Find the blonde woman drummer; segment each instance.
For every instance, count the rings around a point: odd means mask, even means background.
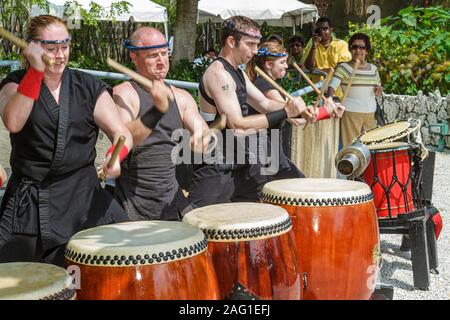
[[[106,84],[90,75],[67,67],[70,54],[71,38],[65,22],[55,16],[43,15],[32,18],[29,24],[28,37],[30,43],[23,53],[29,64],[29,68],[12,72],[0,83],[0,115],[10,134],[11,144],[11,176],[0,209],[0,262],[42,262],[63,266],[63,251],[71,236],[83,229],[103,224],[128,220],[124,211],[108,192],[101,188],[94,163],[96,156],[95,146],[100,128],[115,143],[121,135],[125,136],[126,142],[120,152],[120,158],[124,159],[133,145],[131,134],[120,119],[114,102],[108,92]],[[106,175],[114,177],[120,175],[120,164],[117,160],[110,168],[104,163],[103,169]],[[54,64],[46,65],[43,60],[43,54],[54,60]]]
[[[247,73],[250,79],[259,90],[268,98],[276,101],[285,102],[287,98],[262,77],[258,76],[255,70],[256,65],[274,80],[285,78],[288,67],[287,62],[289,58],[286,48],[277,42],[273,41],[268,41],[260,45],[258,52],[249,65],[247,69]],[[280,179],[301,178],[305,177],[303,174],[285,154],[282,147],[283,146],[282,131],[290,129],[283,120],[276,129],[279,130],[279,170],[273,174],[268,176],[268,180],[271,181]],[[342,116],[344,108],[340,105],[336,107],[331,100],[327,100],[324,108],[321,108],[321,112],[314,121],[317,121],[328,118],[333,114],[333,108],[338,107],[338,116]],[[306,119],[301,118],[297,119],[287,119],[292,125],[301,125],[306,123]],[[249,114],[258,114],[258,111],[251,107],[249,107]],[[268,150],[271,150],[270,141],[270,131],[267,146]]]

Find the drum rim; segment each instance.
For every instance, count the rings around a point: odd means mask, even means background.
[[[72,286],[72,278],[65,269],[51,264],[31,262],[13,262],[1,264],[6,267],[11,267],[11,269],[20,271],[21,267],[28,266],[34,271],[30,273],[25,272],[26,276],[22,278],[27,282],[34,287],[32,291],[19,290],[9,296],[5,295],[0,296],[0,300],[8,299],[9,300],[69,300],[76,295],[76,290]],[[53,283],[49,281],[36,288],[36,283],[30,283],[30,280],[37,278],[32,278],[33,275],[38,276],[35,271],[38,270],[42,276],[43,275],[49,276],[50,273],[54,273],[53,275],[55,281]]]
[[[289,232],[292,228],[292,222],[288,212],[284,209],[280,207],[265,203],[241,203],[237,202],[233,203],[216,204],[195,209],[191,211],[183,217],[183,222],[193,225],[201,229],[204,233],[209,242],[224,242],[247,241],[261,240],[275,237]],[[202,214],[208,215],[220,211],[228,217],[233,214],[239,214],[237,206],[247,207],[256,211],[272,209],[278,216],[273,216],[266,220],[255,221],[253,218],[248,221],[239,221],[234,225],[224,222],[222,225],[213,219],[207,221]],[[249,215],[255,211],[250,210],[249,210]]]
[[[99,267],[129,267],[155,265],[168,263],[186,259],[202,254],[207,250],[207,240],[203,232],[199,229],[189,225],[189,228],[193,228],[199,230],[189,239],[189,243],[181,245],[182,239],[169,244],[173,245],[162,250],[160,245],[155,245],[153,249],[149,248],[145,249],[139,246],[131,248],[121,248],[109,246],[101,248],[103,252],[94,251],[92,248],[82,247],[74,245],[74,239],[86,232],[91,230],[114,225],[106,225],[82,231],[73,236],[65,248],[64,255],[66,260],[78,264]],[[115,224],[116,227],[122,225],[129,225],[143,223],[153,223],[169,225],[173,223],[187,228],[187,225],[173,221],[134,221]],[[129,250],[125,253],[123,250]]]
[[[339,190],[327,193],[323,192],[312,196],[310,192],[305,191],[306,195],[298,194],[300,192],[290,191],[273,190],[273,182],[282,183],[275,181],[267,183],[263,188],[261,192],[261,200],[267,203],[287,205],[293,206],[320,207],[324,206],[329,207],[352,205],[365,203],[373,200],[373,194],[369,186],[362,182],[341,180],[339,179],[317,179],[299,178],[297,179],[287,179],[282,181],[287,183],[290,180],[298,180],[302,181],[309,180],[322,180],[323,183],[327,182],[338,181],[341,183],[349,183],[360,186],[360,189],[356,190],[349,190],[347,191]]]
[[[416,131],[420,128],[421,123],[419,119],[413,119],[411,118],[405,121],[398,121],[387,124],[384,126],[375,128],[364,133],[357,137],[356,139],[362,143],[368,145],[379,143],[388,142],[393,142],[406,136]],[[371,140],[366,140],[362,137],[367,134],[388,126],[392,126],[397,124],[401,124],[403,123],[407,123],[410,125],[401,131],[392,134],[385,137]]]

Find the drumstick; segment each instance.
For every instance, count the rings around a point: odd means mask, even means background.
[[[136,72],[122,65],[114,60],[110,58],[107,58],[107,65],[116,70],[130,77],[130,78],[138,83],[143,86],[149,89],[152,89],[153,85],[152,81],[148,79]],[[159,111],[164,113],[167,112],[169,106],[165,104],[166,105],[160,106],[155,106],[157,107]],[[170,99],[172,102],[172,97]]]
[[[308,83],[318,95],[320,95],[320,91],[319,90],[312,81],[302,69],[301,69],[294,61],[293,66],[301,75]]]
[[[314,107],[315,112],[317,112],[317,108],[320,102],[323,98],[326,90],[334,75],[334,70],[332,67],[331,69],[327,75],[327,76],[320,92],[318,99],[315,104]],[[335,113],[337,112],[335,108],[333,109],[333,113]]]
[[[295,99],[283,88],[279,85],[268,75],[257,66],[255,66],[255,70],[258,74],[259,75],[272,85],[275,89],[282,93],[285,97],[292,101]],[[309,116],[311,117],[312,116],[308,111],[308,110],[303,111]]]
[[[345,100],[348,95],[353,82],[354,78],[356,75],[357,70],[360,65],[361,64],[359,59],[356,59],[351,77],[347,86],[343,97],[341,101],[341,104],[344,104]]]
[[[326,78],[320,91],[316,102],[314,105],[314,113],[317,114],[317,109],[320,102],[322,100],[326,90],[334,75],[334,70],[332,67],[331,69],[328,73]],[[303,129],[304,131],[308,125],[309,124],[313,123],[312,122],[308,122]],[[337,116],[337,112],[335,108],[333,110],[333,114],[334,112]]]
[[[0,36],[8,40],[22,49],[25,50],[28,45],[27,42],[19,38],[13,34],[2,27],[0,27]],[[56,62],[44,53],[42,56],[42,59],[46,65],[51,66]]]
[[[121,150],[126,139],[125,136],[120,136],[116,145],[113,151],[110,159],[107,164],[107,168],[109,168],[113,166],[118,157]],[[106,176],[103,170],[103,168],[100,168],[98,172],[98,178],[102,181],[106,180]]]

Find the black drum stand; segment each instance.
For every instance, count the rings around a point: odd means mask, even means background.
[[[378,220],[380,234],[403,234],[401,250],[411,252],[414,289],[429,290],[430,279],[429,272],[438,273],[437,269],[438,265],[437,246],[434,227],[431,217],[437,210],[433,207],[431,202],[432,186],[432,179],[430,184],[429,179],[433,177],[434,169],[434,153],[428,160],[423,161],[416,155],[413,156],[413,168],[412,172],[413,190],[413,199],[416,210],[401,214],[394,218],[382,219]],[[423,171],[428,174],[422,176]]]

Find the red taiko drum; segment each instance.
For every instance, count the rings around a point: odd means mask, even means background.
[[[15,262],[13,263],[4,263],[0,264],[0,300],[74,300],[76,296],[76,292],[72,282],[72,278],[65,269],[54,265],[41,263],[27,262]]]
[[[368,146],[371,153],[372,160],[362,176],[363,180],[370,186],[374,195],[374,201],[377,212],[378,218],[394,218],[401,214],[409,212],[414,210],[412,191],[413,180],[411,167],[413,146],[407,143],[401,142],[396,142],[392,143],[378,144]]]
[[[359,182],[334,179],[289,179],[274,181],[266,184],[262,191],[262,202],[276,204],[286,209],[291,217],[296,238],[297,256],[303,268],[305,282],[304,299],[313,300],[344,300],[369,299],[375,287],[378,272],[379,254],[379,235],[377,218],[371,190],[366,184]]]
[[[79,267],[80,287],[77,291],[77,298],[83,300],[103,300],[107,299],[134,300],[203,300],[219,298],[219,290],[216,276],[210,255],[207,249],[207,241],[201,230],[190,225],[179,222],[159,221],[140,221],[108,225],[82,231],[73,236],[67,246],[65,251],[66,265]]]
[[[296,256],[295,239],[289,214],[281,208],[267,204],[249,203],[231,203],[207,206],[195,209],[183,217],[183,221],[198,227],[203,230],[208,240],[208,249],[211,254],[218,279],[222,299],[268,299],[299,300],[301,296],[301,269],[298,265]]]

